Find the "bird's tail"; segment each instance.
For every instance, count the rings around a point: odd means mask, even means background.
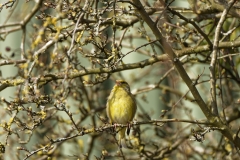
[[[126,141],[125,137],[126,127],[122,128],[119,132],[119,143],[120,147],[128,148],[127,147]]]

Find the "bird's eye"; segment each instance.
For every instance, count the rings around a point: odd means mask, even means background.
[[[125,86],[129,86],[128,83],[123,81],[123,82],[120,83]]]
[[[123,81],[122,84],[127,85],[127,83]]]
[[[126,89],[125,90],[129,92],[130,91],[130,87],[128,83],[124,81],[122,82],[121,83],[122,87]]]

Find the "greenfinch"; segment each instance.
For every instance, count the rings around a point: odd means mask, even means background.
[[[116,83],[111,92],[108,98],[106,108],[107,115],[110,121],[110,123],[125,124],[129,124],[130,121],[132,121],[135,115],[137,108],[135,97],[132,95],[129,84],[126,82],[122,80],[116,80]],[[119,130],[119,142],[120,148],[122,145],[124,140],[125,143],[125,137],[126,127],[124,127]]]

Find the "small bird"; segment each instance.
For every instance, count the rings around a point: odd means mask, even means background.
[[[130,90],[130,87],[128,83],[122,80],[116,80],[116,83],[111,92],[108,98],[107,103],[107,107],[106,109],[108,118],[110,119],[110,123],[127,124],[131,121],[132,121],[135,115],[137,108],[136,102],[135,99]],[[121,148],[122,146],[122,145],[123,139],[125,143],[125,136],[126,126],[119,131],[119,143]],[[129,133],[130,129],[129,131],[128,129],[128,135]]]

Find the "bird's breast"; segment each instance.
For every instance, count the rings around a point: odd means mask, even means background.
[[[112,122],[116,123],[125,124],[131,121],[132,121],[133,118],[135,114],[136,110],[136,106],[135,101],[132,96],[128,94],[128,93],[124,91],[125,92],[121,92],[121,94],[116,95],[112,97],[110,104],[109,112],[111,113],[110,117],[112,121]]]

